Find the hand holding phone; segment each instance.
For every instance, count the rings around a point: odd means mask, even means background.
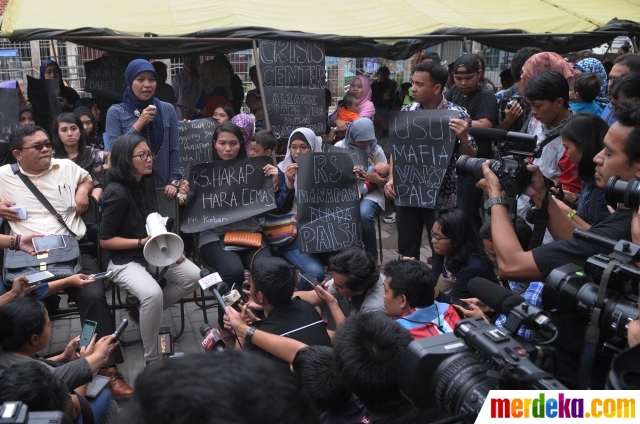
[[[61,235],[49,235],[51,236],[38,237],[34,237],[32,240],[34,247],[37,252],[63,248],[66,246],[64,239]]]
[[[462,307],[467,310],[472,310],[471,306],[466,302],[460,299],[453,297],[451,297],[449,303],[452,304],[458,305]]]
[[[303,273],[300,273],[300,278],[306,281],[312,285],[314,287],[315,287],[321,284],[317,280],[307,272]]]
[[[26,276],[29,285],[34,285],[52,278],[56,276],[52,273],[48,271],[41,271],[43,272],[39,272]]]
[[[89,278],[93,280],[104,279],[108,278],[109,277],[113,274],[113,271],[105,271],[107,272],[103,272],[90,275]]]
[[[97,322],[89,320],[85,320],[77,347],[78,353],[82,347],[86,348],[90,345],[96,331],[97,326]]]
[[[128,320],[124,318],[114,333],[115,338],[114,342],[120,341],[119,340],[124,331],[128,325]]]

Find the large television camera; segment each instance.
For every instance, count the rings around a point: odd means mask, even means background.
[[[553,377],[538,367],[535,363],[552,354],[551,349],[541,343],[537,346],[517,336],[517,332],[523,322],[535,329],[535,321],[541,322],[546,315],[543,311],[523,301],[511,311],[505,328],[499,328],[487,323],[481,318],[463,319],[456,324],[454,332],[414,341],[407,346],[399,372],[399,387],[404,396],[419,408],[439,407],[452,415],[465,417],[472,422],[479,412],[490,390],[505,389],[561,390],[566,388]],[[547,326],[555,327],[546,321]],[[555,334],[548,343],[557,335],[557,328]]]
[[[510,132],[498,129],[476,128],[469,129],[469,135],[482,139],[496,140],[497,144],[497,151],[501,159],[490,159],[491,163],[490,168],[499,179],[502,187],[508,196],[514,197],[522,193],[530,183],[531,173],[525,168],[532,158],[539,158],[542,151],[537,144],[537,136],[518,132]],[[462,154],[457,161],[456,168],[458,175],[465,177],[471,177],[477,180],[484,178],[482,168],[482,164],[488,159],[480,158],[474,158]]]

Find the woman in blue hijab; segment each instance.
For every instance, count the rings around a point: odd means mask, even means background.
[[[127,87],[123,96],[123,102],[110,107],[107,113],[106,128],[107,139],[105,145],[105,151],[110,152],[114,141],[123,134],[138,133],[147,141],[154,156],[154,174],[156,188],[164,188],[165,195],[169,200],[177,194],[182,178],[179,162],[178,123],[175,109],[171,104],[163,102],[155,98],[155,91],[157,86],[155,69],[149,61],[141,59],[134,59],[128,66],[125,72],[125,82]]]

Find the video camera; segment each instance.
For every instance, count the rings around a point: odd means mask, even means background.
[[[477,138],[493,140],[497,142],[497,149],[500,159],[489,159],[491,161],[490,168],[498,178],[503,189],[509,197],[514,197],[524,192],[531,180],[531,174],[526,168],[532,158],[540,157],[542,150],[537,145],[537,136],[524,133],[506,131],[497,129],[477,128],[471,127],[468,134]],[[481,158],[474,158],[462,154],[457,161],[456,168],[458,175],[465,177],[472,177],[477,180],[484,178],[482,165],[487,159]]]
[[[547,278],[542,296],[542,305],[544,309],[560,315],[575,315],[581,317],[586,321],[592,318],[595,306],[599,303],[602,309],[598,316],[598,325],[605,340],[616,336],[626,341],[629,322],[638,318],[638,285],[631,283],[640,281],[640,270],[633,264],[640,260],[640,246],[624,240],[618,242],[577,229],[573,232],[575,238],[613,249],[610,255],[597,254],[589,258],[583,268],[571,263],[554,269]],[[602,301],[598,302],[598,293],[601,288],[605,290]]]
[[[439,407],[452,415],[468,417],[472,423],[492,389],[518,389],[557,390],[566,389],[555,378],[541,370],[535,363],[551,353],[551,349],[541,345],[537,346],[515,335],[523,322],[540,317],[540,310],[524,301],[509,314],[507,322],[511,321],[509,327],[498,328],[485,322],[482,318],[463,319],[456,324],[454,332],[414,341],[407,346],[399,371],[399,387],[404,396],[419,408]]]
[[[61,411],[51,411],[29,412],[26,404],[16,401],[15,402],[11,401],[0,405],[0,423],[31,424],[71,424],[71,420]]]

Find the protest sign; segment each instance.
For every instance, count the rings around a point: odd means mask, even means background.
[[[27,80],[28,88],[27,93],[34,112],[36,125],[37,125],[49,131],[54,121],[62,112],[61,103],[59,99],[61,82],[57,79],[49,80],[43,80],[37,79],[27,76]]]
[[[186,233],[193,233],[225,225],[267,212],[276,208],[275,197],[272,178],[264,176],[263,167],[272,162],[269,157],[257,157],[198,164],[194,165],[188,178],[192,194],[188,199],[186,206],[181,218],[181,230]]]
[[[329,153],[344,153],[349,154],[353,162],[354,167],[359,167],[364,169],[368,169],[369,164],[367,154],[365,150],[357,149],[352,149],[340,147],[337,147],[327,143],[324,143],[322,147],[323,151]]]
[[[124,76],[126,71],[127,63],[119,58],[107,56],[104,56],[91,61],[85,62],[85,91],[90,93],[94,96],[98,96],[116,101],[121,101],[126,87]]]
[[[449,127],[450,118],[459,118],[459,112],[451,110],[418,110],[414,111],[391,112],[390,116],[389,137],[393,159],[393,179],[396,195],[395,205],[428,208],[435,208],[440,188],[453,154],[457,139],[456,135]]]
[[[0,143],[8,143],[11,134],[14,132],[18,125],[19,121],[19,110],[18,89],[2,88],[0,91]]]
[[[197,164],[210,162],[212,153],[213,139],[213,132],[218,124],[216,120],[212,118],[207,118],[186,122],[178,122],[179,135],[180,163],[182,174],[185,179],[189,177],[191,168]]]
[[[326,131],[326,119],[325,96],[326,77],[324,43],[295,40],[265,40],[260,43],[259,63],[264,92],[271,129],[283,138],[288,137],[297,127],[306,127],[312,129],[316,135],[324,135]]]
[[[297,190],[296,188],[299,248],[302,253],[315,253],[340,251],[353,246],[362,246],[360,210],[359,204],[360,200],[356,177],[353,171],[353,163],[349,155],[341,153],[309,153],[298,156]]]

